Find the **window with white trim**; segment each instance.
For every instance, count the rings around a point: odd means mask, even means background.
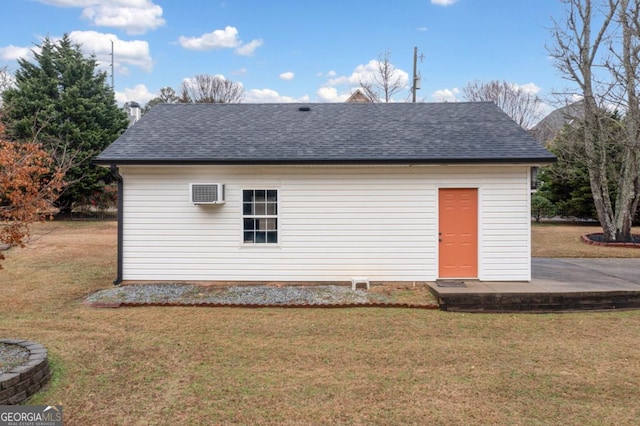
[[[278,244],[278,191],[274,189],[268,189],[266,190],[243,190],[243,204],[242,208],[243,216],[243,242],[246,244]]]

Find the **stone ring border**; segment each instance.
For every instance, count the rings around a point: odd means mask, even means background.
[[[636,248],[640,248],[640,243],[620,243],[602,242],[591,240],[590,236],[596,234],[581,234],[581,240],[585,243],[591,245],[598,246],[613,247]]]
[[[0,343],[20,346],[29,351],[29,356],[26,362],[0,375],[0,405],[16,405],[21,404],[45,386],[51,378],[52,372],[48,362],[47,349],[43,346],[35,342],[25,340],[13,339],[0,339]]]

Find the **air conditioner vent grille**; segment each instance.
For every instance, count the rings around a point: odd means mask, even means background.
[[[215,183],[213,184],[190,184],[191,202],[195,204],[215,204],[224,203],[224,184]]]

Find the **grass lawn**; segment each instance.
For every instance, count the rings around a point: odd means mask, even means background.
[[[80,304],[86,294],[110,286],[115,274],[115,223],[54,222],[36,226],[33,241],[27,248],[9,250],[0,279],[0,333],[1,337],[32,339],[46,346],[56,373],[48,389],[36,395],[30,404],[63,404],[65,425],[351,424],[355,425],[438,424],[564,424],[587,425],[640,424],[640,311],[541,315],[521,314],[459,314],[428,310],[363,308],[345,309],[139,308],[93,309]],[[551,232],[553,243],[576,230],[535,226],[533,231],[534,253],[551,253],[550,246],[538,251]],[[585,245],[586,253],[599,249]]]
[[[580,235],[602,232],[601,228],[596,226],[567,226],[552,224],[534,224],[532,227],[532,255],[538,257],[553,257],[600,258],[610,257],[619,258],[640,258],[640,248],[626,248],[595,246],[583,243],[580,239]],[[632,234],[640,234],[640,228],[636,227],[632,229]]]

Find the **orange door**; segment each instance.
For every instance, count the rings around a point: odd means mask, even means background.
[[[476,188],[445,188],[439,190],[439,278],[478,278],[478,232],[477,205],[478,197]]]

